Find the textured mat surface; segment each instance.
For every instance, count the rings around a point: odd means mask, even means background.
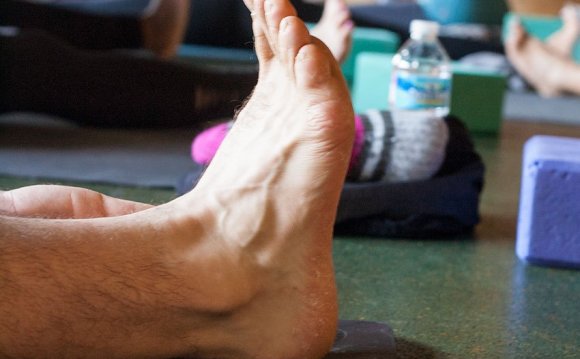
[[[189,155],[191,141],[195,133],[190,130],[117,130],[80,128],[42,116],[26,114],[10,114],[0,116],[0,174],[14,176],[35,178],[156,187],[174,187],[178,178],[193,168]]]
[[[525,92],[521,93],[513,92],[507,92],[505,97],[503,115],[506,120],[519,120],[567,124],[580,124],[580,97],[574,96],[563,96],[551,98],[543,98],[532,92]]]

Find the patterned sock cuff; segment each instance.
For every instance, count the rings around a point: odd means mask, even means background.
[[[347,178],[351,181],[373,181],[378,180],[384,177],[393,136],[394,134],[393,122],[389,112],[383,112],[376,110],[369,110],[368,112],[359,115],[359,117],[364,129],[364,135],[362,144],[358,158],[349,171]]]
[[[357,164],[360,158],[360,154],[361,154],[364,143],[364,133],[365,129],[360,116],[356,115],[354,119],[355,127],[355,136],[351,158],[349,165],[349,171],[351,171]]]

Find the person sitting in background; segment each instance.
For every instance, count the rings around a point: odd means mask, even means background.
[[[127,49],[142,48],[161,58],[173,58],[182,43],[197,43],[211,46],[252,48],[252,37],[251,20],[244,7],[235,0],[214,0],[210,2],[203,0],[77,0],[62,1],[6,0],[0,3],[0,25],[40,29],[55,35],[76,47],[83,49]],[[313,34],[323,40],[340,61],[348,53],[353,24],[350,18],[350,12],[344,0],[325,0],[324,7],[299,0],[291,1],[301,17],[317,23],[312,30]]]
[[[186,33],[187,23],[201,22],[204,17],[213,16],[198,9],[203,2],[184,0],[124,0],[52,1],[39,3],[30,1],[7,0],[0,3],[0,35],[0,113],[20,111],[48,113],[83,125],[126,128],[147,127],[163,128],[200,126],[208,121],[229,116],[251,92],[257,80],[257,72],[244,70],[224,70],[160,60],[172,58]],[[312,32],[328,45],[339,61],[343,60],[350,48],[353,28],[349,10],[343,0],[327,0],[321,19]],[[152,52],[156,57],[144,56],[109,50],[143,48]],[[215,27],[229,25],[216,22]]]
[[[72,46],[81,49],[105,50],[118,49],[133,49],[142,48],[161,58],[170,58],[174,56],[184,36],[189,21],[191,6],[190,0],[101,0],[67,1],[49,0],[45,1],[23,0],[5,0],[0,3],[0,26],[11,26],[26,29],[35,29],[42,30],[57,37]]]

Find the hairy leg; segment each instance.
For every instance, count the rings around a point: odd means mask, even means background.
[[[127,128],[148,127],[166,128],[177,127],[194,127],[212,119],[229,116],[251,92],[256,82],[256,73],[232,73],[206,68],[200,68],[153,58],[144,58],[111,51],[89,51],[76,48],[45,32],[33,30],[23,30],[12,36],[0,36],[0,112],[13,111],[27,111],[49,113],[80,124],[103,127],[123,127]]]
[[[96,219],[58,220],[0,217],[0,356],[27,357],[170,357],[191,355],[200,358],[308,359],[322,357],[333,342],[336,328],[337,307],[331,248],[334,219],[352,147],[354,117],[347,87],[329,50],[310,34],[286,0],[246,0],[253,10],[256,46],[260,61],[259,84],[196,189],[186,195],[164,205],[123,216]],[[260,162],[248,159],[258,155]]]

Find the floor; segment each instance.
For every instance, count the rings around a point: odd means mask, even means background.
[[[393,328],[397,338],[397,358],[580,358],[580,311],[577,304],[577,297],[580,290],[580,271],[529,266],[517,259],[514,253],[522,144],[535,133],[580,137],[580,127],[512,121],[504,123],[499,136],[475,137],[476,147],[486,163],[486,183],[481,204],[481,222],[472,235],[442,240],[400,240],[392,238],[377,239],[350,237],[337,237],[333,246],[339,294],[340,318],[386,322]],[[93,185],[89,187],[115,196],[152,203],[162,203],[174,197],[173,192],[169,190]],[[36,183],[30,180],[0,177],[0,188],[6,189]]]

